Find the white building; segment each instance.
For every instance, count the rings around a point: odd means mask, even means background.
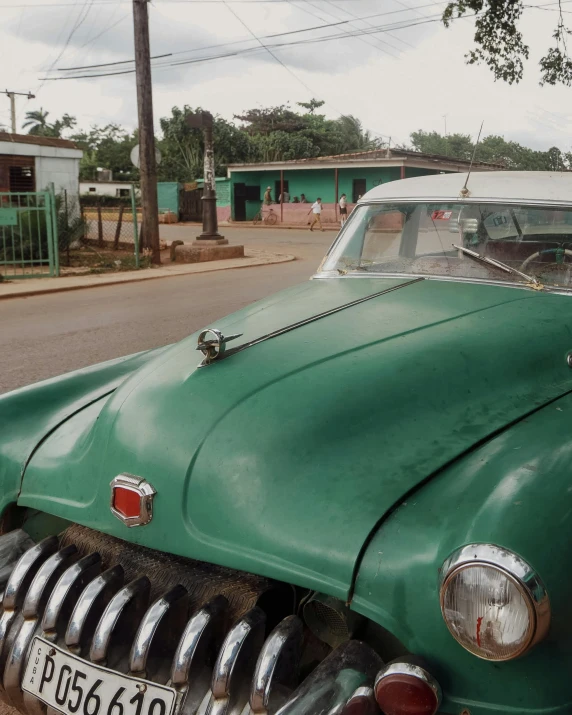
[[[72,142],[64,139],[40,136],[11,134],[6,132],[0,132],[0,192],[26,192],[43,191],[53,184],[56,194],[65,189],[71,197],[78,197],[79,187],[79,165],[83,152]]]
[[[109,196],[117,198],[126,197],[130,197],[132,182],[121,181],[105,180],[99,180],[95,181],[80,181],[80,195],[105,196]]]

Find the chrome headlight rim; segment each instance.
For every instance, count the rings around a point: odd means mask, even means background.
[[[497,662],[513,660],[522,656],[545,637],[550,627],[551,613],[548,593],[538,573],[521,557],[508,549],[494,544],[484,543],[476,543],[457,548],[445,561],[441,569],[439,592],[441,613],[448,630],[458,643],[475,657],[492,662]],[[530,617],[530,621],[525,641],[519,650],[505,657],[492,657],[477,653],[460,643],[445,616],[444,601],[447,588],[454,577],[464,570],[476,566],[489,567],[503,574],[517,589],[527,604]]]

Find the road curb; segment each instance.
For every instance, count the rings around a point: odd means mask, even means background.
[[[147,274],[143,276],[134,272],[134,276],[129,274],[124,280],[104,280],[100,282],[85,284],[41,288],[5,294],[2,293],[2,284],[0,284],[0,301],[4,300],[28,297],[94,288],[123,285],[167,278],[186,277],[192,275],[201,275],[205,273],[227,270],[232,270],[266,266],[295,261],[297,256],[290,254],[270,253],[274,260],[262,260],[244,265],[220,266],[213,265],[200,270],[191,270],[184,272],[157,275]],[[193,267],[201,264],[188,264]],[[50,281],[50,277],[41,280]],[[117,272],[109,275],[117,276]],[[158,269],[143,269],[152,271]],[[69,276],[74,278],[78,276]]]

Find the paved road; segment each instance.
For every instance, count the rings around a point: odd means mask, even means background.
[[[0,301],[0,353],[2,360],[0,371],[0,393],[94,363],[174,342],[221,317],[269,294],[308,279],[316,269],[327,248],[335,236],[333,232],[311,233],[307,231],[276,229],[234,229],[224,229],[230,241],[261,248],[267,245],[270,249],[295,254],[299,260],[289,263],[185,276],[40,296]],[[197,229],[193,227],[166,226],[161,229],[170,229],[168,239],[194,237]]]

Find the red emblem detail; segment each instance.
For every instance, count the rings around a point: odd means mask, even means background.
[[[153,501],[156,491],[145,479],[129,474],[123,473],[114,478],[111,482],[111,499],[110,506],[112,513],[128,527],[146,525],[152,520],[153,512]]]
[[[139,516],[141,509],[141,497],[139,493],[131,490],[129,488],[116,486],[114,489],[113,500],[113,505],[117,511],[126,517],[135,517]]]

